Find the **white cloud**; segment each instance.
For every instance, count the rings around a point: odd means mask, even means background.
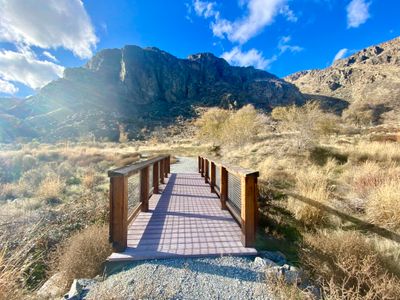
[[[287,4],[280,9],[280,13],[284,15],[288,21],[293,22],[297,22],[298,20],[298,18],[294,13],[289,7]]]
[[[64,67],[61,66],[48,61],[44,61],[38,60],[34,54],[28,51],[24,52],[19,52],[9,51],[0,51],[0,77],[9,83],[12,82],[20,82],[34,89],[39,88],[51,81],[63,75]]]
[[[216,3],[215,2],[211,2],[196,0],[193,2],[193,6],[195,11],[198,16],[202,16],[206,18],[207,18],[218,15],[220,14],[215,10]]]
[[[285,6],[286,0],[249,0],[247,3],[247,8],[248,12],[246,16],[233,22],[219,17],[219,12],[215,16],[215,21],[211,23],[211,27],[215,36],[222,37],[226,36],[231,42],[238,42],[243,44],[256,35],[261,32],[262,29],[273,22],[276,15],[285,11]]]
[[[370,16],[369,11],[369,7],[371,3],[368,3],[364,0],[352,0],[347,7],[347,27],[350,28],[356,28],[360,26],[361,24],[365,23]]]
[[[19,44],[24,44],[28,46],[36,46],[45,49],[62,47],[71,51],[77,56],[81,58],[88,58],[92,56],[92,52],[98,40],[96,36],[90,19],[81,0],[0,0],[0,41],[4,41]]]
[[[333,62],[340,59],[344,58],[349,51],[347,48],[342,48],[344,49],[339,50],[335,56],[333,60]]]
[[[291,41],[291,36],[284,36],[279,40],[278,45],[278,49],[280,50],[280,54],[282,54],[286,52],[286,51],[295,52],[299,52],[305,49],[297,45],[291,45],[287,44]]]
[[[246,52],[242,52],[239,47],[234,47],[231,51],[225,52],[220,56],[231,64],[238,66],[253,66],[258,69],[264,69],[268,68],[271,63],[277,59],[277,55],[269,59],[265,59],[263,56],[263,53],[255,49],[251,49]]]
[[[55,62],[58,62],[57,58],[49,52],[47,51],[43,51],[43,52],[42,54],[48,58]]]
[[[14,85],[11,83],[7,81],[3,80],[0,77],[0,93],[10,94],[14,94],[18,92],[18,88]]]

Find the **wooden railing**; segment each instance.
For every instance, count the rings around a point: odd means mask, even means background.
[[[242,230],[242,244],[246,247],[250,247],[254,246],[256,237],[257,209],[257,200],[258,196],[257,181],[259,172],[234,166],[209,158],[202,156],[198,156],[198,169],[201,174],[201,176],[205,178],[205,182],[210,184],[211,192],[215,192],[219,196],[221,203],[221,208],[229,211],[239,224]]]
[[[151,195],[159,193],[159,184],[164,182],[164,178],[166,178],[170,172],[170,155],[159,156],[127,166],[109,171],[108,175],[110,178],[110,220],[109,224],[110,228],[109,232],[110,234],[109,238],[115,252],[123,252],[127,246],[127,238],[128,226],[140,211],[146,212],[149,208],[149,199]]]

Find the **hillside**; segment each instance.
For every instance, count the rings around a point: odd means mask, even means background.
[[[194,115],[194,108],[200,106],[240,107],[244,104],[250,103],[260,109],[269,110],[277,105],[300,104],[304,103],[304,97],[295,86],[267,72],[249,67],[232,67],[225,60],[208,53],[191,55],[186,59],[179,59],[166,52],[153,47],[144,49],[137,46],[126,46],[121,49],[109,49],[100,51],[83,67],[66,69],[63,78],[52,82],[44,87],[34,96],[6,108],[2,111],[1,122],[7,124],[11,118],[21,128],[30,128],[34,131],[21,136],[31,137],[36,136],[46,141],[93,136],[97,138],[118,139],[120,124],[129,132],[131,138],[140,138],[140,132],[145,128],[150,129],[156,126],[163,126],[173,123],[177,117],[187,118]],[[12,140],[14,134],[8,133],[0,136],[3,141]]]
[[[285,80],[294,84],[299,88],[302,93],[307,94],[312,98],[325,97],[348,101],[354,109],[363,105],[368,105],[380,108],[382,111],[399,110],[400,104],[400,36],[390,41],[374,46],[366,48],[346,58],[334,62],[330,67],[320,70],[311,70],[298,72],[286,77]]]

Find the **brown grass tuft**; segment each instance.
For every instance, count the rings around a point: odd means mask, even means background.
[[[85,229],[71,236],[64,244],[59,253],[59,263],[58,270],[64,274],[65,278],[68,282],[72,282],[76,278],[91,278],[101,273],[104,261],[111,254],[112,250],[108,240],[108,226],[91,225]]]
[[[47,176],[41,183],[36,193],[36,197],[37,196],[44,199],[45,200],[51,200],[60,199],[62,193],[65,186],[64,184],[58,176]]]

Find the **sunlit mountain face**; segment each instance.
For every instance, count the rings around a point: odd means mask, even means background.
[[[178,117],[190,118],[194,116],[194,107],[201,106],[240,107],[248,103],[267,111],[278,105],[303,104],[304,98],[296,87],[267,72],[249,67],[232,67],[225,60],[208,53],[192,55],[185,59],[179,59],[157,48],[142,48],[135,46],[127,46],[121,49],[102,50],[83,67],[66,69],[63,77],[48,84],[34,95],[24,100],[8,100],[9,104],[4,106],[4,123],[20,131],[21,136],[38,138],[51,141],[65,139],[72,139],[92,135],[98,138],[104,138],[115,140],[118,136],[119,125],[123,124],[133,137],[137,139],[140,129],[171,124]],[[3,139],[10,140],[14,135],[4,132]]]

